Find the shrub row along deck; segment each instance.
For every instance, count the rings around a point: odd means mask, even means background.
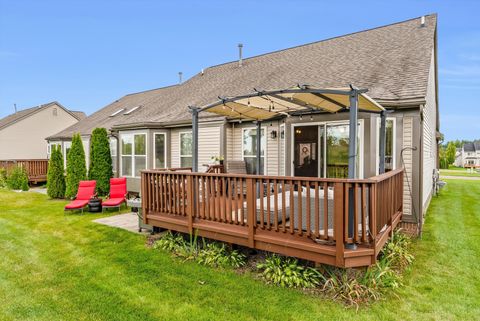
[[[26,170],[30,183],[47,182],[48,163],[48,159],[20,159],[18,160],[0,160],[0,168],[4,168],[7,172],[7,175],[14,167],[21,166]]]
[[[368,266],[375,263],[377,255],[401,219],[403,199],[403,168],[367,179],[332,179],[297,177],[247,175],[216,173],[199,173],[151,170],[142,172],[142,205],[144,223],[157,227],[185,233],[189,233],[234,244],[341,267],[353,267]],[[357,249],[351,248],[354,243]]]

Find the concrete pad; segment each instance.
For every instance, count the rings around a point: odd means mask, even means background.
[[[132,213],[121,214],[113,216],[106,217],[94,220],[93,222],[109,226],[123,229],[132,232],[136,233],[140,233],[138,230],[138,218],[137,214],[132,212]]]

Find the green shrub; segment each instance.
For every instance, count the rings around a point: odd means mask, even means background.
[[[324,278],[322,274],[317,269],[299,264],[298,260],[293,258],[283,257],[276,255],[272,255],[267,257],[264,263],[257,264],[257,268],[262,271],[261,274],[264,279],[268,282],[283,287],[291,287],[312,288],[320,285]]]
[[[5,168],[0,168],[0,188],[4,188],[7,187],[7,173]]]
[[[395,231],[392,238],[388,242],[380,253],[379,260],[376,264],[363,271],[362,270],[344,269],[332,267],[324,267],[327,278],[323,288],[324,292],[328,294],[335,299],[339,299],[349,305],[354,305],[358,307],[359,304],[380,299],[385,292],[402,286],[402,273],[406,267],[413,262],[413,256],[410,252],[411,239],[399,231]]]
[[[410,253],[411,239],[399,230],[394,232],[392,237],[382,250],[380,254],[380,261],[384,260],[388,262],[388,265],[395,269],[403,270],[403,269],[412,263],[414,258],[412,254]]]
[[[65,175],[63,157],[60,146],[53,145],[49,161],[47,177],[47,195],[52,198],[61,199],[65,197],[65,191],[66,187],[65,182]]]
[[[162,238],[155,242],[153,248],[160,249],[168,251],[185,260],[192,260],[204,265],[223,268],[230,267],[237,268],[243,266],[245,263],[245,256],[237,251],[236,250],[230,251],[225,244],[217,242],[208,242],[202,238],[202,243],[198,242],[197,234],[190,236],[188,241],[180,234],[174,234],[169,231]]]
[[[198,263],[209,266],[220,267],[227,267],[238,268],[245,265],[245,255],[241,254],[237,250],[229,251],[224,243],[213,242],[215,243],[208,243],[199,251],[197,259]]]
[[[28,183],[28,175],[25,169],[21,166],[15,166],[11,172],[9,174],[6,181],[7,185],[8,188],[14,190],[19,190],[28,191],[29,188]]]
[[[107,130],[104,128],[95,128],[92,133],[90,144],[90,159],[88,175],[89,179],[97,181],[96,190],[99,195],[107,195],[109,191],[110,179],[113,175],[112,168],[112,161]]]
[[[83,145],[79,134],[74,134],[72,140],[72,142],[70,150],[67,155],[66,182],[66,186],[65,197],[72,198],[76,196],[78,188],[79,182],[86,179],[86,170],[85,155]]]

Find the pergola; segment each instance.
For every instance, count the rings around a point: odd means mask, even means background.
[[[206,111],[234,119],[256,121],[256,142],[257,146],[256,155],[257,168],[260,168],[261,150],[261,125],[262,121],[277,119],[281,117],[309,114],[322,111],[331,113],[344,112],[349,112],[349,143],[348,178],[354,179],[357,175],[356,170],[358,125],[358,111],[381,114],[381,122],[379,152],[380,156],[379,169],[380,174],[385,172],[386,117],[386,110],[366,94],[367,89],[359,89],[352,85],[348,88],[317,88],[305,85],[281,90],[261,91],[255,89],[253,93],[231,97],[219,97],[218,101],[202,107],[189,106],[192,116],[192,171],[198,172],[198,117],[200,112]],[[354,190],[352,187],[349,191],[349,218],[348,235],[352,237],[354,229],[353,221],[354,213]],[[355,243],[347,246],[352,249],[356,248]]]
[[[384,173],[385,168],[386,111],[382,106],[367,95],[368,89],[358,89],[352,85],[348,88],[317,88],[306,85],[298,85],[291,88],[280,90],[261,91],[254,89],[254,93],[231,97],[219,97],[218,101],[202,107],[189,106],[192,116],[192,170],[198,173],[198,116],[200,112],[206,111],[233,119],[255,121],[257,128],[257,145],[256,156],[257,168],[260,168],[261,150],[261,121],[272,120],[287,116],[293,116],[323,112],[335,113],[349,111],[349,147],[348,178],[356,178],[357,139],[358,133],[357,123],[359,111],[381,114],[380,145],[379,143],[380,155],[379,173]]]

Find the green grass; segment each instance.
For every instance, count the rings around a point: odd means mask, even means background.
[[[327,299],[304,294],[299,291],[267,286],[248,275],[240,275],[228,270],[218,270],[173,258],[169,254],[145,248],[145,237],[90,222],[103,215],[64,215],[62,209],[65,202],[48,200],[46,196],[32,192],[16,193],[0,190],[0,320],[322,320],[474,320],[480,315],[480,286],[479,269],[480,245],[479,206],[480,181],[449,181],[439,197],[433,200],[427,218],[423,240],[414,244],[414,252],[417,257],[412,269],[405,276],[405,286],[382,301],[362,308],[357,312]]]
[[[469,177],[480,177],[480,173],[476,172],[474,172],[472,173],[467,170],[468,169],[455,167],[456,168],[442,169],[440,171],[440,175],[443,176],[450,176]]]

